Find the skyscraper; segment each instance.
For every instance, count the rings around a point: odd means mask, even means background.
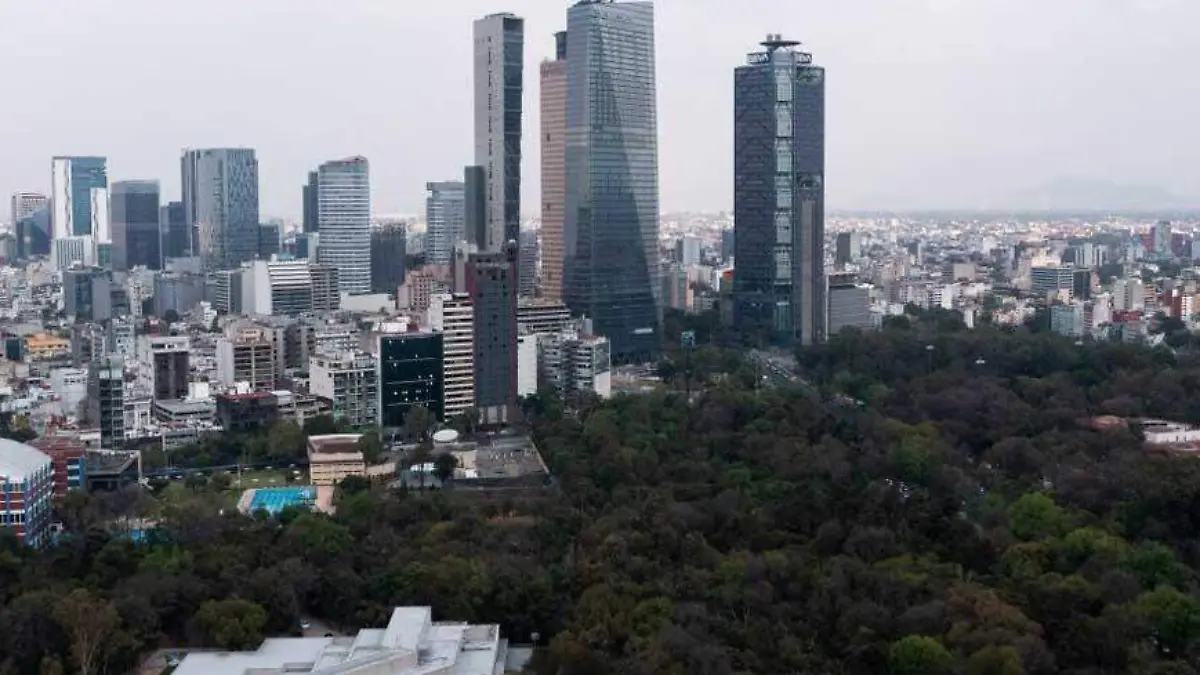
[[[98,240],[103,235],[107,235],[107,192],[108,184],[105,157],[55,157],[52,161],[52,237],[58,239],[75,236],[91,236]]]
[[[564,298],[574,313],[592,317],[596,333],[610,338],[614,360],[622,362],[652,361],[662,352],[662,302],[658,245],[659,215],[655,56],[653,3],[582,0],[568,10],[568,117],[564,243]]]
[[[486,241],[475,242],[481,251],[499,252],[508,241],[519,239],[520,208],[524,20],[510,13],[488,15],[474,23],[475,149],[475,165],[483,167],[486,173]]]
[[[371,262],[371,277],[372,293],[386,293],[394,298],[405,279],[406,245],[407,229],[403,222],[387,223],[371,232],[370,250]]]
[[[18,192],[13,195],[11,201],[11,214],[16,240],[16,254],[18,259],[26,259],[32,256],[49,254],[50,249],[51,217],[49,198],[44,194],[28,192]]]
[[[538,277],[539,241],[538,231],[531,229],[521,231],[519,245],[519,259],[518,263],[519,275],[519,294],[523,297],[535,297]]]
[[[252,148],[184,150],[181,162],[183,204],[188,230],[194,231],[198,249],[193,253],[199,255],[206,270],[232,269],[256,257],[258,246],[259,208],[258,162]]]
[[[474,254],[468,257],[465,283],[473,305],[475,406],[480,411],[484,424],[502,424],[510,421],[517,402],[517,346],[518,244],[509,241],[502,253]]]
[[[318,249],[318,258],[321,264],[338,269],[341,291],[354,295],[370,293],[371,287],[370,230],[370,195],[369,162],[361,156],[323,163],[318,170],[318,227],[321,234],[321,244]]]
[[[118,271],[125,271],[141,265],[156,270],[161,268],[161,247],[159,226],[160,196],[159,183],[155,181],[123,181],[113,183],[111,194],[111,210],[113,241],[113,268]]]
[[[14,224],[31,215],[50,202],[47,196],[39,193],[27,192],[17,192],[12,195],[11,202],[11,217]]]
[[[749,54],[746,65],[735,69],[734,190],[734,217],[735,225],[734,320],[740,328],[760,331],[779,343],[810,345],[825,339],[827,317],[824,263],[824,69],[812,64],[812,55],[794,49],[799,44],[772,34],[762,45],[765,50]]]
[[[427,182],[426,216],[427,226],[426,263],[440,265],[450,264],[454,247],[465,238],[465,187],[462,181]]]
[[[542,62],[540,70],[541,156],[541,192],[542,196],[541,227],[542,264],[540,290],[541,297],[561,302],[563,291],[563,234],[565,203],[568,78],[567,65],[567,32],[556,33],[556,59]]]
[[[160,246],[163,259],[183,257],[192,255],[193,236],[188,226],[182,202],[170,202],[160,207],[159,217]]]
[[[314,171],[308,173],[308,181],[303,187],[303,215],[302,226],[305,233],[317,232],[319,228],[319,212],[318,189],[319,176],[318,172]]]

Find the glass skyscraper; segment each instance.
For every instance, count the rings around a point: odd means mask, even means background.
[[[735,69],[734,176],[735,266],[733,295],[735,324],[744,331],[755,331],[777,343],[810,345],[826,339],[826,283],[824,265],[824,69],[812,64],[812,56],[796,49],[797,43],[772,34],[762,45],[764,50],[750,54],[745,65]]]
[[[437,265],[448,265],[451,260],[454,248],[465,237],[466,207],[465,185],[462,181],[427,182],[426,217],[427,224],[426,263]]]
[[[113,268],[118,271],[126,271],[140,265],[154,270],[161,269],[161,246],[159,226],[160,194],[159,183],[155,181],[125,181],[113,183],[110,196],[113,239]]]
[[[662,302],[658,245],[659,217],[654,22],[653,3],[583,0],[568,10],[567,53],[568,87],[566,159],[566,202],[564,232],[564,299],[574,313],[592,317],[595,332],[611,340],[614,361],[641,362],[655,360],[662,351]]]
[[[259,188],[258,165],[254,150],[239,148],[185,150],[181,159],[182,193],[187,230],[196,233],[199,255],[205,269],[211,271],[236,268],[243,262],[255,259],[258,251],[259,219]]]
[[[361,156],[323,163],[318,170],[318,229],[321,234],[318,248],[319,263],[339,270],[340,291],[354,295],[371,293],[370,185],[368,161]]]
[[[55,239],[77,236],[90,236],[98,239],[107,235],[107,192],[108,184],[105,157],[53,157],[52,164],[52,233]]]
[[[474,23],[475,151],[475,164],[486,171],[485,211],[486,239],[474,242],[481,251],[500,252],[507,242],[519,240],[520,217],[524,20],[510,13],[488,15]]]

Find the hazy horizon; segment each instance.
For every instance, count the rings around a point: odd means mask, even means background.
[[[726,211],[732,208],[732,71],[769,31],[801,40],[827,70],[827,180],[829,207],[843,211],[1019,208],[1176,209],[1200,205],[1200,146],[1188,134],[1200,114],[1200,89],[1188,66],[1200,61],[1200,47],[1189,35],[1200,20],[1200,3],[1177,0],[1014,0],[982,3],[965,0],[863,0],[853,4],[786,4],[768,0],[657,0],[656,7],[662,211]],[[375,0],[164,3],[160,0],[61,0],[0,5],[0,63],[10,64],[8,103],[0,114],[0,197],[24,190],[48,192],[52,155],[102,155],[109,158],[109,180],[160,179],[165,198],[178,199],[180,151],[186,147],[246,146],[259,152],[262,214],[297,218],[306,171],[329,159],[362,154],[372,162],[373,212],[420,214],[427,181],[459,178],[472,153],[471,22],[484,14],[509,10],[526,18],[523,213],[538,214],[538,63],[553,52],[553,33],[564,28],[567,2],[534,0],[391,3]]]

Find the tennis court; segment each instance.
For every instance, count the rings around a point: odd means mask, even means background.
[[[246,512],[253,513],[261,509],[274,516],[288,506],[310,507],[316,498],[316,488],[309,486],[297,486],[295,487],[261,488],[246,491],[250,494],[248,500],[243,499],[243,503],[247,503]]]

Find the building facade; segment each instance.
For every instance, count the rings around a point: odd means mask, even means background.
[[[370,354],[358,352],[345,352],[337,355],[319,355],[310,359],[309,373],[310,379],[309,391],[313,394],[328,401],[334,418],[345,423],[351,428],[361,430],[379,426],[379,395],[377,362]]]
[[[126,435],[125,430],[124,363],[121,357],[105,357],[91,361],[89,375],[88,420],[90,424],[99,428],[101,437],[101,446],[105,449],[115,449],[124,445]]]
[[[443,334],[416,332],[381,335],[379,339],[379,394],[380,426],[387,428],[399,428],[404,426],[404,418],[413,407],[422,406],[429,410],[438,421],[445,421],[444,398],[444,355]]]
[[[314,264],[306,260],[257,260],[229,276],[230,289],[228,293],[231,303],[226,312],[265,316],[289,316],[336,311],[340,303],[340,270],[329,266]],[[218,291],[218,297],[223,299],[226,294]]]
[[[770,336],[779,343],[809,345],[821,342],[825,337],[824,202],[824,70],[812,64],[812,56],[794,48],[799,44],[773,35],[761,44],[765,50],[748,55],[747,64],[735,70],[735,239],[734,314],[737,324]]]
[[[426,216],[427,228],[426,263],[436,265],[448,265],[451,261],[454,247],[466,237],[465,226],[465,186],[462,181],[427,182]]]
[[[303,233],[314,233],[319,231],[319,172],[313,171],[308,173],[308,181],[303,187],[302,196],[303,204],[302,229]]]
[[[509,242],[502,253],[473,254],[468,258],[466,273],[466,285],[473,307],[475,400],[483,423],[492,425],[508,423],[515,415],[517,403],[518,365],[518,328],[517,324],[518,270],[518,246],[513,242]]]
[[[831,338],[845,328],[856,328],[862,330],[867,330],[873,327],[871,312],[870,286],[859,283],[854,274],[830,275],[828,289],[828,334]]]
[[[531,298],[536,296],[539,268],[538,264],[539,258],[539,234],[537,230],[527,229],[520,232],[519,249],[519,260],[518,264],[519,274],[519,296]]]
[[[49,198],[44,194],[32,192],[17,192],[12,195],[10,213],[12,222],[16,223],[38,211],[40,209],[49,205]]]
[[[258,248],[259,206],[259,167],[254,150],[242,148],[185,150],[181,159],[182,193],[187,230],[195,233],[197,248],[194,254],[199,255],[206,271],[234,269],[244,262],[255,259]]]
[[[475,149],[475,165],[483,168],[486,174],[486,217],[485,240],[475,242],[482,252],[499,252],[506,243],[519,239],[520,211],[522,116],[524,48],[524,20],[510,13],[488,15],[474,23]]]
[[[587,394],[594,394],[602,399],[611,396],[611,374],[612,366],[610,342],[604,337],[581,334],[575,331],[565,331],[560,333],[540,335],[538,339],[538,364],[541,371],[541,380],[556,391],[563,400],[570,401]]]
[[[318,225],[321,236],[321,244],[318,249],[318,259],[321,264],[338,269],[340,291],[354,295],[371,292],[370,219],[370,197],[369,162],[362,156],[324,163],[318,168]]]
[[[52,161],[52,234],[55,239],[78,236],[89,236],[99,239],[107,225],[107,192],[108,186],[106,157],[54,157]]]
[[[12,530],[19,540],[30,546],[39,547],[48,543],[50,532],[52,504],[54,493],[54,472],[51,458],[35,448],[9,439],[0,439],[0,527]]]
[[[659,257],[659,213],[654,13],[652,2],[599,2],[584,0],[568,9],[568,115],[564,244],[564,297],[572,312],[593,318],[596,332],[611,339],[614,359],[625,362],[654,361],[662,351],[662,309]]]
[[[540,69],[541,178],[541,262],[540,297],[561,302],[563,290],[563,237],[566,191],[566,153],[568,82],[567,57],[567,33],[563,31],[556,34],[556,59],[542,62]]]
[[[229,338],[220,338],[217,343],[216,354],[218,381],[221,386],[231,388],[238,384],[244,383],[252,391],[272,391],[276,389],[275,344],[265,330],[254,330]]]
[[[185,257],[193,255],[193,235],[188,226],[182,202],[170,202],[160,207],[159,216],[160,250],[165,263],[165,259]]]
[[[474,313],[471,296],[465,293],[457,294],[440,294],[432,297],[429,312],[429,322],[432,328],[443,335],[443,355],[444,418],[449,419],[475,406],[474,329]]]
[[[371,288],[373,293],[386,293],[395,298],[399,288],[404,284],[405,279],[407,247],[407,233],[405,223],[388,223],[371,231],[370,246]]]
[[[153,400],[168,400],[183,399],[187,397],[190,379],[190,337],[184,336],[142,335],[137,338],[137,358],[139,362],[139,376],[143,389],[149,393]]]
[[[113,240],[113,269],[119,271],[126,271],[139,266],[157,270],[162,268],[160,222],[160,190],[158,181],[122,181],[112,183],[110,199],[111,205],[110,209]]]

